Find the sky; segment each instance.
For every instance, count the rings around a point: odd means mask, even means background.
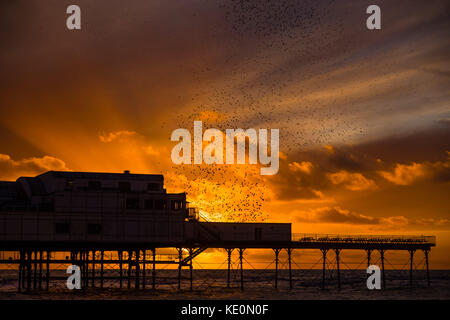
[[[450,268],[450,28],[449,1],[376,1],[381,9],[381,30],[366,29],[366,9],[373,1],[216,0],[156,1],[83,0],[71,1],[7,1],[0,2],[0,138],[0,180],[14,180],[21,176],[32,176],[50,170],[151,173],[163,173],[168,192],[186,191],[190,201],[212,220],[290,222],[295,233],[414,234],[436,235],[438,244],[432,254],[432,268]],[[280,130],[280,171],[274,176],[260,176],[258,165],[173,165],[169,155],[175,143],[170,141],[171,132],[179,127],[193,130],[193,120],[203,120],[203,128],[276,128]],[[82,29],[74,31],[66,29],[66,7],[75,3],[81,7]]]

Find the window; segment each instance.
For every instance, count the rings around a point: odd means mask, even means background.
[[[101,188],[101,182],[99,181],[89,181],[88,184],[88,188],[92,190],[100,190]]]
[[[166,205],[166,200],[162,199],[158,200],[155,200],[154,205],[155,203],[155,209],[160,209],[158,210],[165,209],[166,209],[167,203]]]
[[[147,186],[147,190],[150,191],[159,191],[160,189],[160,184],[158,183],[148,183]]]
[[[70,232],[70,224],[68,223],[56,223],[55,228],[55,233],[58,234],[69,234]]]
[[[183,207],[183,202],[179,200],[172,200],[171,205],[171,209],[174,210],[181,210]]]
[[[261,240],[262,236],[262,228],[255,228],[255,240]]]
[[[137,198],[127,198],[126,201],[126,208],[129,209],[139,209],[139,199]]]
[[[101,232],[101,225],[96,223],[91,223],[87,225],[87,233],[92,235],[95,234],[100,234]]]
[[[153,199],[146,199],[144,202],[144,208],[148,210],[154,209],[154,206]]]
[[[131,190],[131,187],[130,182],[125,182],[123,181],[118,183],[119,190],[122,192],[126,192]]]

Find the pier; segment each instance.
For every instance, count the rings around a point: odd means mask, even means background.
[[[239,273],[240,277],[239,288],[244,291],[244,269],[245,253],[250,249],[270,250],[274,255],[274,287],[279,288],[279,277],[280,254],[287,253],[289,274],[289,287],[293,288],[292,269],[294,253],[303,250],[320,250],[322,261],[322,289],[326,286],[326,270],[330,256],[334,256],[339,290],[341,286],[341,255],[344,250],[364,250],[367,265],[371,265],[374,252],[379,254],[384,288],[386,287],[386,253],[403,251],[409,253],[410,285],[413,284],[414,257],[420,250],[424,254],[428,285],[430,284],[429,269],[429,252],[437,244],[434,236],[356,235],[302,234],[292,233],[291,223],[233,222],[212,222],[186,200],[186,193],[166,193],[163,175],[145,174],[132,174],[128,170],[120,173],[50,171],[35,177],[21,177],[14,182],[0,180],[0,265],[7,266],[17,271],[17,291],[49,290],[50,280],[66,280],[67,276],[55,275],[56,271],[71,265],[80,266],[82,288],[105,287],[105,280],[114,279],[118,280],[120,288],[135,289],[156,288],[158,265],[171,265],[178,270],[178,290],[182,287],[182,269],[189,268],[191,290],[193,286],[193,260],[208,249],[223,250],[227,261],[227,288],[231,287],[232,253],[238,254]],[[170,248],[177,253],[169,257],[160,253]],[[118,270],[118,275],[107,275],[106,270]]]
[[[336,260],[334,265],[337,277],[338,290],[341,286],[340,267],[340,256],[343,250],[364,250],[368,267],[373,261],[373,254],[378,253],[381,261],[382,287],[386,289],[385,255],[387,251],[404,251],[409,253],[409,263],[410,285],[413,286],[413,263],[415,255],[419,252],[423,254],[425,261],[427,285],[430,286],[429,263],[429,252],[437,244],[434,236],[350,235],[308,234],[292,234],[291,241],[221,241],[219,233],[217,241],[199,241],[195,243],[185,243],[177,247],[178,256],[167,260],[167,255],[158,255],[158,249],[173,248],[171,244],[158,243],[117,245],[116,243],[54,243],[0,242],[0,265],[15,265],[18,276],[18,291],[49,290],[49,280],[64,280],[64,277],[51,278],[56,265],[76,265],[81,268],[82,288],[96,287],[104,288],[105,280],[119,280],[119,288],[136,289],[155,288],[157,283],[157,265],[174,265],[178,270],[178,290],[182,285],[181,270],[187,267],[190,271],[189,283],[192,291],[193,260],[207,249],[222,249],[225,253],[227,268],[227,287],[231,287],[230,278],[232,261],[231,256],[234,251],[239,255],[240,290],[244,290],[244,257],[246,249],[267,249],[273,251],[275,264],[274,277],[274,287],[278,289],[279,255],[284,250],[288,255],[289,288],[293,288],[292,270],[292,255],[295,250],[318,249],[322,255],[322,279],[321,288],[325,289],[327,258],[332,254]],[[118,276],[104,276],[105,268],[118,270]],[[64,259],[56,259],[56,253],[71,253]],[[107,252],[109,257],[104,259]]]

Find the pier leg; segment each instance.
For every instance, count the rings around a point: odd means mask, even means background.
[[[142,288],[145,289],[146,281],[146,250],[144,250],[146,249],[142,250],[143,254],[143,262],[142,279]]]
[[[90,270],[89,259],[89,250],[88,250],[84,252],[85,262],[85,268],[86,268],[85,273],[85,277],[84,284],[85,282],[85,287],[88,288],[89,284],[89,274]]]
[[[231,257],[232,251],[235,249],[226,249],[228,254],[228,261],[227,278],[227,288],[230,288],[230,282],[231,266]]]
[[[85,288],[88,288],[89,282],[89,271],[90,273],[89,264],[89,251],[87,250],[88,251],[84,251],[84,257],[85,273],[85,277],[83,281],[84,281]]]
[[[47,251],[46,258],[46,288],[47,292],[49,290],[50,274],[50,264],[51,252],[49,251]]]
[[[413,259],[415,250],[409,250],[410,256],[410,285],[412,288],[413,284]]]
[[[23,265],[22,276],[22,289],[28,290],[27,289],[27,272],[28,268],[27,263],[27,251],[24,251]]]
[[[190,266],[189,264],[190,270],[190,289],[192,292],[193,288],[193,266],[192,262],[193,264],[193,259],[190,260]],[[189,248],[189,255],[192,256],[193,250],[192,248]]]
[[[28,251],[27,254],[27,291],[30,291],[31,289],[31,251]]]
[[[20,293],[22,290],[22,281],[23,263],[23,251],[20,251],[19,264],[18,281],[18,292]]]
[[[244,286],[243,269],[243,253],[245,249],[239,248],[239,252],[240,268],[240,273],[241,277],[240,282],[241,290],[244,290]]]
[[[101,262],[100,267],[100,287],[103,288],[104,282],[104,252],[102,249],[100,254],[101,254],[100,258]]]
[[[91,285],[94,289],[95,285],[95,272],[96,256],[96,250],[92,250],[91,252],[92,258],[92,263],[91,280]]]
[[[341,289],[340,272],[340,249],[335,249],[336,259],[337,273],[338,283],[338,287],[339,291]]]
[[[82,278],[81,277],[82,285],[82,290],[86,290],[87,285],[87,275],[86,256],[86,251],[81,251],[80,254],[81,258]]]
[[[42,290],[42,285],[43,273],[42,275],[43,266],[42,257],[43,259],[42,251],[39,251],[39,269],[38,284],[39,290]]]
[[[33,260],[34,258],[33,265],[33,289],[35,290],[37,287],[37,261],[38,259],[37,255],[37,251],[34,251],[33,254]]]
[[[322,254],[323,258],[322,279],[322,289],[325,289],[325,281],[326,265],[326,261],[327,249],[321,249]]]
[[[370,249],[368,249],[367,252],[367,266],[369,267],[371,264],[371,254],[372,250]]]
[[[428,257],[429,251],[428,249],[425,249],[424,252],[425,257],[426,269],[427,283],[428,287],[430,286],[430,282],[429,267],[429,261]]]
[[[153,259],[152,270],[152,289],[155,289],[156,277],[156,263],[155,265],[156,257],[156,248],[153,248],[152,253]]]
[[[132,256],[132,251],[128,251],[128,275],[127,284],[127,288],[130,289],[131,285],[131,276],[132,260],[131,262]]]
[[[123,286],[123,251],[121,250],[118,251],[119,265],[119,286],[121,290]]]
[[[291,248],[287,248],[288,258],[289,275],[289,286],[291,290],[292,288],[292,275],[291,260],[291,256],[292,250]]]
[[[278,269],[279,257],[279,253],[280,249],[273,249],[275,253],[275,287],[277,290],[278,286]]]
[[[382,269],[382,286],[384,290],[386,287],[385,271],[384,256],[385,251],[382,248],[380,251],[379,249],[381,259]]]
[[[178,248],[179,261],[178,272],[178,290],[182,289],[181,288],[181,271],[182,267],[181,263],[182,259],[182,248]]]
[[[135,275],[135,289],[139,289],[140,287],[140,254],[140,250],[136,250],[135,253],[135,264],[136,268]]]

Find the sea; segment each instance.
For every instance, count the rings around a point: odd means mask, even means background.
[[[384,290],[368,290],[367,285],[367,275],[366,270],[341,270],[340,275],[341,285],[339,289],[336,270],[327,270],[325,280],[325,288],[321,288],[322,284],[322,269],[292,269],[292,288],[290,288],[289,271],[285,269],[278,270],[277,288],[275,284],[275,270],[269,269],[262,270],[252,269],[243,269],[243,291],[241,287],[241,274],[239,269],[232,270],[230,277],[230,287],[227,287],[227,270],[219,269],[203,269],[193,270],[192,289],[189,269],[182,271],[180,290],[178,286],[178,270],[165,269],[156,271],[155,284],[155,289],[152,288],[152,276],[150,270],[146,275],[144,290],[140,279],[140,289],[135,288],[136,281],[132,273],[128,290],[127,271],[124,272],[123,289],[119,287],[118,270],[105,270],[103,288],[100,288],[100,280],[96,279],[93,288],[91,281],[88,288],[78,290],[69,290],[66,285],[67,275],[64,270],[52,270],[49,291],[39,290],[19,293],[17,289],[17,271],[11,270],[0,270],[0,300],[19,299],[34,299],[55,300],[66,299],[95,300],[102,299],[139,300],[143,299],[182,300],[225,299],[242,300],[290,300],[294,299],[317,300],[323,299],[342,300],[351,300],[442,299],[450,300],[450,270],[430,270],[430,286],[428,287],[426,272],[422,270],[414,270],[411,286],[409,270],[386,270],[386,281]],[[41,284],[45,287],[45,281]]]

